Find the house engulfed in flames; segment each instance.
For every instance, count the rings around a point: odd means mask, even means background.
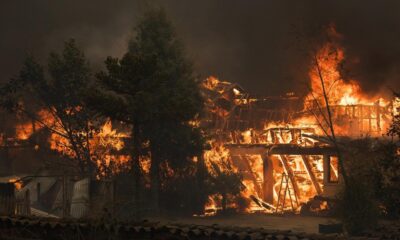
[[[380,96],[370,97],[363,93],[358,83],[353,80],[344,81],[340,74],[339,67],[344,58],[344,52],[337,43],[327,43],[315,53],[315,62],[311,63],[309,71],[310,85],[310,93],[301,99],[291,92],[281,97],[273,97],[257,98],[253,97],[237,84],[219,80],[212,76],[203,81],[203,90],[206,101],[207,110],[202,122],[203,127],[207,129],[212,137],[212,149],[205,153],[205,160],[211,162],[227,162],[242,175],[245,188],[242,195],[253,200],[247,211],[281,212],[286,211],[300,211],[302,206],[306,206],[312,211],[319,211],[326,207],[326,202],[321,200],[333,198],[336,194],[342,181],[338,165],[337,153],[332,143],[324,91],[327,97],[336,137],[381,137],[385,135],[394,115],[399,112],[399,100],[386,100]],[[218,209],[218,198],[210,199],[210,209]],[[340,37],[333,29],[329,29],[335,37]]]
[[[301,206],[318,196],[318,200],[332,198],[336,195],[341,178],[338,168],[338,160],[336,151],[328,135],[324,134],[326,127],[320,118],[325,109],[316,107],[316,102],[304,100],[291,94],[281,97],[253,98],[238,85],[228,82],[220,81],[214,77],[209,77],[203,82],[204,92],[206,99],[207,110],[201,125],[208,130],[213,139],[210,143],[213,148],[205,153],[206,161],[222,164],[229,163],[235,171],[242,175],[245,188],[242,195],[253,200],[247,210],[251,212],[260,211],[270,212],[287,211],[300,211]],[[394,101],[383,104],[383,100],[377,100],[370,103],[340,103],[331,105],[332,117],[337,135],[346,137],[379,136],[385,135],[395,110]],[[218,200],[211,199],[212,204],[207,207],[215,209],[219,207]],[[324,206],[318,205],[317,210],[321,210]]]

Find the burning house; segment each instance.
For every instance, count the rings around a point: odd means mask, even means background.
[[[308,211],[319,211],[327,207],[326,202],[321,200],[333,198],[336,194],[342,181],[339,169],[337,152],[332,137],[334,133],[336,138],[349,137],[353,138],[366,137],[381,137],[386,135],[388,127],[397,111],[396,100],[387,100],[380,96],[371,97],[364,94],[355,80],[343,80],[338,67],[344,59],[344,51],[336,42],[328,42],[315,53],[315,61],[311,63],[309,71],[310,85],[309,93],[301,98],[292,93],[277,97],[254,97],[237,84],[221,81],[214,77],[207,78],[203,83],[204,93],[206,100],[207,110],[202,123],[212,137],[212,149],[205,155],[207,160],[212,162],[221,159],[229,161],[233,168],[243,176],[244,196],[253,200],[247,211],[283,212],[287,210],[296,212],[301,210],[301,206],[306,206]],[[215,208],[218,201],[212,199],[210,208]],[[337,34],[333,28],[327,32],[337,38]],[[334,130],[330,129],[330,123]]]
[[[245,188],[243,195],[252,200],[248,211],[256,211],[279,212],[288,210],[298,212],[301,206],[314,199],[329,199],[335,196],[341,182],[337,153],[329,135],[325,135],[326,130],[320,121],[323,109],[318,109],[320,103],[304,100],[291,94],[282,97],[254,98],[243,90],[239,85],[227,82],[222,82],[213,77],[209,77],[203,83],[208,109],[202,123],[212,137],[212,149],[205,155],[207,161],[216,161],[223,159],[230,162],[235,170],[243,176],[243,184]],[[350,104],[340,103],[331,106],[332,116],[339,137],[383,136],[386,132],[386,127],[392,116],[393,103],[383,104],[379,100],[368,103],[355,103]],[[317,208],[320,210],[324,207],[321,201]]]
[[[339,181],[337,161],[335,150],[323,137],[316,135],[316,129],[310,126],[291,125],[295,119],[300,117],[302,108],[299,98],[292,95],[288,95],[280,98],[267,98],[259,99],[253,98],[237,85],[224,82],[219,82],[216,78],[210,77],[203,83],[208,92],[214,90],[214,99],[209,102],[207,115],[203,123],[210,132],[215,137],[212,151],[225,151],[226,159],[231,162],[235,169],[243,175],[243,183],[246,188],[243,193],[253,200],[249,210],[281,211],[289,207],[294,211],[315,195],[332,196]],[[215,160],[212,155],[207,155],[210,162]],[[324,171],[331,173],[323,175]]]

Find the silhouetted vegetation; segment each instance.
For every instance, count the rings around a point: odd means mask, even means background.
[[[345,163],[351,179],[349,186],[343,190],[339,196],[340,204],[340,215],[348,231],[351,233],[357,234],[375,225],[378,217],[380,216],[392,219],[399,219],[400,215],[400,188],[398,184],[400,179],[400,157],[398,152],[399,146],[399,142],[394,138],[391,140],[387,140],[368,138],[353,140],[346,141]],[[396,125],[396,117],[389,131],[389,134],[399,135]]]
[[[106,70],[97,74],[99,85],[96,93],[92,97],[92,105],[94,109],[106,116],[123,122],[131,126],[132,130],[131,136],[133,144],[131,155],[132,159],[132,169],[135,179],[136,197],[139,197],[141,181],[140,159],[147,156],[151,157],[150,180],[153,208],[157,213],[161,205],[173,210],[179,208],[193,209],[197,206],[204,206],[203,190],[205,182],[196,181],[198,169],[193,159],[201,155],[204,143],[201,131],[196,122],[203,107],[203,100],[200,95],[199,84],[195,79],[190,61],[186,59],[182,45],[176,36],[172,26],[163,10],[150,10],[135,28],[135,37],[130,40],[129,48],[125,55],[120,59],[109,57],[105,60]]]
[[[12,79],[1,88],[2,96],[1,102],[3,107],[17,114],[21,114],[33,119],[37,125],[50,131],[50,133],[58,135],[61,139],[65,139],[66,144],[60,142],[61,147],[67,149],[66,151],[70,152],[75,165],[80,173],[95,175],[95,166],[92,158],[93,152],[90,151],[89,142],[93,135],[93,132],[97,130],[92,114],[86,106],[85,102],[85,98],[90,88],[90,71],[88,62],[83,53],[76,44],[74,39],[65,42],[63,51],[60,54],[52,52],[49,56],[47,68],[38,63],[33,57],[27,57],[21,70],[17,78]],[[39,116],[41,111],[44,116]]]

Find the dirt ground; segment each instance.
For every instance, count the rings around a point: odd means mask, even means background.
[[[172,217],[154,218],[148,220],[157,221],[164,224],[185,224],[208,225],[212,225],[217,224],[221,226],[236,226],[241,227],[262,228],[274,230],[290,230],[294,232],[318,233],[318,224],[336,223],[337,221],[333,219],[321,217],[313,217],[294,215],[287,215],[283,216],[260,214],[249,214],[245,215],[222,216],[208,217],[201,217],[179,218]]]

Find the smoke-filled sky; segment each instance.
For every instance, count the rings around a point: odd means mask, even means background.
[[[203,77],[213,75],[225,80],[237,82],[252,93],[262,95],[278,95],[291,90],[303,94],[308,77],[307,73],[310,62],[297,39],[300,32],[311,38],[317,28],[332,23],[336,25],[337,31],[343,35],[342,44],[345,48],[346,60],[344,67],[349,75],[359,81],[365,91],[372,93],[382,89],[400,89],[400,1],[348,0],[307,0],[303,1],[273,0],[159,0],[157,4],[164,7],[176,27],[176,31],[186,46],[187,53],[194,63],[198,74]],[[106,56],[110,55],[119,57],[125,52],[127,41],[137,20],[146,8],[146,3],[142,0],[34,0],[28,1],[0,1],[0,81],[4,81],[17,73],[26,54],[33,54],[42,60],[52,50],[59,50],[64,40],[73,37],[82,46],[94,69],[99,69]]]

